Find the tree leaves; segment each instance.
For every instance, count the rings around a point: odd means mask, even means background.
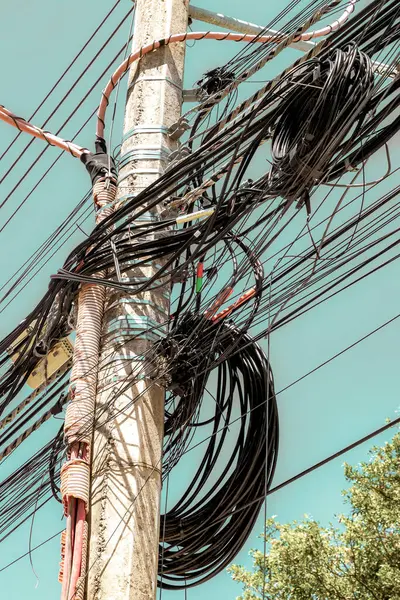
[[[343,494],[349,513],[337,516],[337,526],[324,527],[308,516],[303,521],[281,524],[273,517],[266,522],[267,555],[255,549],[250,551],[253,561],[253,570],[249,571],[238,565],[231,566],[228,570],[234,580],[242,584],[244,593],[237,600],[254,600],[262,598],[273,600],[400,600],[400,434],[396,434],[391,442],[371,450],[369,461],[356,466],[344,465],[345,476],[350,486]]]

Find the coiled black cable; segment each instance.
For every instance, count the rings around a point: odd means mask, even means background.
[[[308,193],[315,184],[326,177],[337,159],[336,152],[346,135],[353,129],[352,136],[359,130],[366,117],[365,108],[374,83],[371,59],[354,44],[350,44],[342,49],[335,49],[330,56],[322,60],[315,58],[305,63],[303,68],[294,73],[291,89],[284,98],[280,111],[281,115],[276,124],[272,140],[272,152],[273,164],[269,178],[269,192],[273,195],[280,195],[290,201],[298,199]]]
[[[200,584],[211,578],[227,566],[244,545],[255,523],[274,474],[278,448],[278,415],[272,374],[268,360],[264,353],[248,334],[244,334],[229,323],[224,325],[211,325],[202,317],[187,315],[172,336],[178,347],[195,327],[200,327],[200,333],[187,349],[184,368],[182,358],[176,359],[171,374],[172,380],[186,386],[177,402],[177,409],[166,422],[166,433],[172,430],[179,432],[184,423],[188,428],[188,413],[183,408],[190,405],[192,414],[197,414],[197,405],[202,402],[208,377],[219,355],[228,354],[227,359],[216,366],[217,384],[214,416],[196,424],[191,420],[189,426],[200,426],[212,423],[213,434],[210,438],[199,467],[178,502],[161,519],[160,528],[161,542],[159,552],[159,586],[168,589],[180,589]],[[214,329],[213,353],[202,352],[202,329]],[[229,430],[229,423],[235,411],[239,410],[242,417],[235,443]],[[229,349],[237,346],[238,339],[243,348],[229,355]],[[220,474],[215,481],[216,465]],[[168,452],[163,465],[168,466]],[[222,434],[216,435],[222,424]],[[182,368],[188,377],[182,377]],[[168,342],[163,340],[164,347],[168,347]],[[176,419],[172,428],[171,419]]]

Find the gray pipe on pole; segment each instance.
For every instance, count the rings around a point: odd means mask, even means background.
[[[267,34],[276,35],[278,31],[271,29],[265,29],[264,27],[235,18],[194,6],[190,4],[189,11],[189,16],[193,19],[215,25],[228,30],[248,34],[253,34],[258,35],[262,32]],[[398,74],[398,69],[390,67],[386,64],[375,61],[373,63],[375,69],[378,74],[385,75],[393,78]],[[309,52],[316,44],[311,41],[298,41],[289,46],[302,52]]]
[[[272,29],[265,29],[264,27],[218,13],[213,12],[205,9],[190,5],[189,10],[189,15],[192,19],[197,20],[218,26],[229,30],[247,34],[253,34],[257,35],[262,32],[266,34],[276,35],[278,32]],[[301,41],[292,44],[291,47],[292,47],[303,52],[309,52],[315,45],[312,41]]]
[[[152,600],[156,599],[162,455],[165,391],[148,377],[149,373],[143,372],[144,360],[156,337],[163,335],[163,323],[168,319],[170,290],[167,286],[140,294],[130,294],[111,291],[106,296],[96,406],[97,427],[94,436],[92,467],[90,542],[86,600]],[[120,170],[117,200],[122,203],[144,189],[163,173],[169,161],[169,156],[179,145],[168,136],[168,129],[179,120],[181,113],[185,45],[180,43],[162,48],[133,64],[130,70],[121,157],[123,166]],[[186,31],[188,20],[188,0],[137,0],[135,22],[133,52],[152,40],[168,37],[171,33]],[[122,280],[149,277],[156,271],[156,265],[143,268],[132,264],[130,270],[121,274]],[[116,393],[127,377],[134,378],[136,373],[136,383],[118,397]],[[146,214],[146,219],[159,220],[158,211]]]

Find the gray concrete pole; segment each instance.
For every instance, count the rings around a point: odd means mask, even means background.
[[[155,291],[135,294],[107,292],[96,406],[97,423],[93,447],[88,570],[86,600],[154,600],[156,596],[161,478],[165,391],[143,375],[143,361],[156,337],[163,334],[151,328],[166,321],[169,310],[169,288],[165,287]],[[123,166],[120,170],[117,199],[124,202],[150,184],[165,171],[171,152],[177,149],[177,143],[168,136],[167,129],[177,121],[181,114],[185,44],[172,44],[144,57],[132,67],[129,77],[123,141],[121,155]],[[133,51],[154,39],[164,38],[171,34],[186,31],[188,20],[188,0],[137,0]],[[123,280],[148,277],[155,273],[156,265],[140,268],[132,264],[129,271],[121,274]],[[116,392],[127,377],[131,377],[138,373],[137,383],[115,400]],[[157,211],[146,214],[146,219],[156,221],[159,217]]]

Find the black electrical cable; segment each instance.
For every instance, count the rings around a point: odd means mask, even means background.
[[[269,486],[275,469],[278,444],[278,420],[272,375],[267,359],[259,347],[251,343],[251,338],[229,325],[214,325],[215,343],[212,347],[215,354],[224,354],[227,348],[236,345],[237,338],[245,340],[247,349],[244,353],[239,349],[235,356],[217,365],[217,383],[215,414],[212,419],[197,423],[197,427],[212,423],[213,430],[217,431],[222,417],[228,428],[234,405],[238,403],[242,416],[249,410],[254,419],[242,419],[236,444],[232,444],[225,429],[220,439],[212,437],[199,467],[182,498],[161,520],[160,531],[165,532],[159,551],[159,571],[162,575],[162,588],[179,589],[206,581],[224,568],[230,562],[246,541],[262,505],[262,500],[249,511],[241,511],[239,515],[213,527],[213,519],[242,506],[254,494],[259,494],[264,489],[266,472]],[[180,391],[176,409],[166,421],[165,432],[169,435],[172,419],[176,435],[167,448],[169,452],[182,436],[182,424],[189,422],[202,398],[214,356],[198,352],[193,342],[181,351],[180,345],[196,324],[206,328],[211,325],[202,318],[187,315],[171,336],[160,342],[157,352],[165,353],[172,359],[171,381]],[[222,455],[224,466],[221,473],[209,490],[209,479]],[[265,408],[255,409],[261,398],[269,398],[268,430]],[[226,459],[226,446],[231,445],[231,456]],[[267,436],[269,450],[265,457],[265,440]],[[206,535],[201,534],[202,528],[209,528]],[[168,468],[168,451],[164,460]]]

